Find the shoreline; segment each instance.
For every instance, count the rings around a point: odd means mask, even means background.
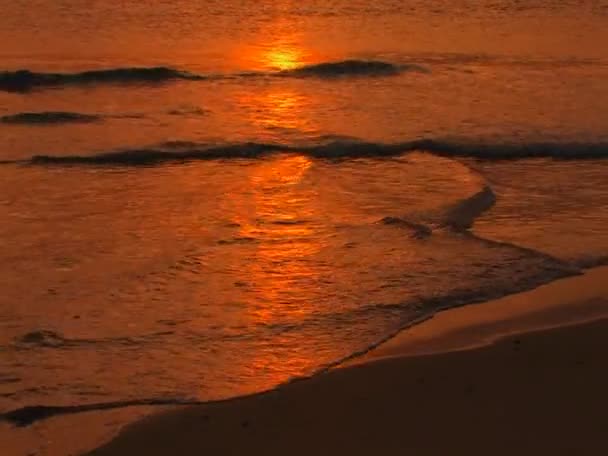
[[[557,279],[534,288],[487,301],[441,310],[426,320],[405,329],[366,353],[344,363],[341,367],[363,364],[381,359],[395,357],[428,355],[479,348],[495,343],[501,339],[515,335],[577,325],[608,317],[608,304],[602,302],[602,298],[608,299],[608,266],[603,265],[585,270],[582,274]]]
[[[608,342],[608,303],[608,266],[587,270],[583,275],[557,280],[532,290],[489,301],[445,310],[428,320],[409,328],[366,354],[318,376],[288,384],[268,392],[221,402],[180,408],[152,415],[125,428],[114,440],[87,454],[93,455],[160,454],[199,454],[208,450],[213,454],[280,454],[289,450],[293,454],[309,454],[314,448],[287,448],[288,443],[304,441],[330,447],[342,439],[359,441],[347,451],[360,455],[366,444],[352,434],[352,419],[358,417],[361,422],[368,422],[371,409],[403,400],[402,407],[421,401],[425,392],[412,395],[408,388],[427,390],[430,386],[415,372],[444,368],[443,379],[464,374],[458,365],[480,357],[490,364],[496,364],[490,353],[507,363],[514,363],[513,353],[521,353],[529,343],[544,342],[547,352],[525,368],[535,371],[534,366],[548,360],[559,364],[558,346],[586,345],[590,337]],[[441,401],[456,401],[463,396],[471,396],[478,387],[472,379],[488,373],[473,364],[470,377],[459,393],[437,400],[438,391],[427,398],[427,407],[441,409]],[[603,366],[581,364],[575,359],[574,367],[563,366],[562,381],[575,380],[592,367],[596,374],[591,380],[608,374]],[[395,419],[406,411],[398,408],[387,411],[388,415],[370,422],[360,432],[385,434],[377,427],[379,419],[385,429],[393,428]],[[338,422],[324,423],[335,431],[330,436],[323,430],[310,414],[322,416],[338,414],[348,425]],[[526,391],[512,392],[503,385],[493,394],[509,396],[509,403],[517,403]],[[433,445],[415,447],[413,440],[407,450],[415,448],[421,454],[445,454],[446,448],[437,448]],[[379,387],[389,380],[385,377],[402,379],[409,386],[399,388],[391,381],[389,391]],[[398,451],[388,434],[386,443],[376,442],[379,450]],[[517,379],[527,371],[520,366],[511,366],[510,375]],[[267,432],[274,429],[284,434],[277,444]],[[581,438],[576,441],[602,444],[586,437],[583,429],[579,429]],[[535,447],[537,440],[528,439],[522,448]],[[280,406],[290,403],[299,404],[294,411]],[[366,407],[356,406],[355,401],[366,397]],[[340,445],[326,454],[342,454]],[[601,344],[589,353],[601,355]],[[547,346],[546,341],[553,341],[554,349]],[[491,371],[501,370],[501,365],[495,365]],[[551,422],[551,415],[541,416]],[[332,405],[338,399],[341,407]],[[249,427],[259,430],[252,434]],[[527,357],[539,357],[538,352]],[[585,402],[590,411],[595,409]],[[493,383],[502,381],[493,377]],[[347,396],[355,390],[357,395]]]

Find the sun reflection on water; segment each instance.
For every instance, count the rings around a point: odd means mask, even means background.
[[[311,228],[302,223],[314,216],[314,209],[311,204],[314,197],[314,191],[304,185],[300,185],[305,175],[312,164],[312,160],[304,156],[283,156],[263,163],[256,167],[250,176],[250,181],[253,192],[253,203],[255,207],[255,220],[242,221],[240,235],[244,237],[255,237],[261,234],[269,241],[281,241],[287,239],[295,239],[299,236],[304,236],[311,233]],[[260,225],[264,225],[263,231],[258,230]]]
[[[260,305],[252,309],[252,317],[255,322],[268,321],[273,319],[295,318],[308,313],[307,305],[292,305],[285,307],[284,303],[289,301],[298,303],[309,298],[310,292],[309,286],[314,282],[318,273],[307,259],[321,249],[317,223],[316,202],[318,196],[313,188],[304,182],[307,172],[313,163],[310,158],[302,156],[284,156],[269,161],[257,167],[250,177],[251,186],[253,190],[252,202],[255,207],[254,218],[240,223],[241,227],[240,236],[259,240],[248,271],[249,278],[255,290]]]
[[[314,161],[304,156],[279,156],[256,166],[251,172],[249,181],[252,189],[253,219],[241,224],[240,236],[254,238],[259,240],[249,259],[246,276],[256,297],[247,309],[249,323],[253,326],[263,325],[292,324],[302,321],[312,314],[320,276],[324,275],[314,257],[323,247],[323,231],[319,223],[318,205],[319,195],[307,178]],[[249,360],[253,371],[271,375],[279,361],[292,372],[300,372],[311,363],[310,354],[303,350],[296,350],[286,359],[274,359],[270,350],[260,349]],[[277,371],[277,382],[282,372]],[[289,341],[285,339],[284,344],[289,345]],[[287,334],[278,337],[291,337]]]
[[[266,139],[280,142],[284,140],[291,143],[294,135],[299,135],[307,138],[318,133],[319,129],[313,122],[310,113],[317,101],[313,99],[315,92],[307,89],[303,82],[287,78],[269,78],[256,81],[255,89],[249,88],[245,91],[238,92],[236,101],[243,109],[251,122],[270,135]],[[277,17],[270,28],[260,31],[258,40],[240,46],[234,50],[234,57],[243,69],[272,73],[292,70],[314,62],[314,51],[305,45],[306,41],[299,31],[297,25]],[[290,135],[289,139],[284,137]]]
[[[239,266],[247,291],[246,322],[252,327],[297,324],[314,314],[314,305],[318,300],[320,279],[326,274],[325,268],[319,266],[318,255],[325,248],[326,233],[319,213],[321,206],[317,187],[310,180],[310,170],[315,162],[307,156],[280,155],[259,161],[248,169],[247,196],[241,200],[230,202],[243,208],[232,221],[239,227],[237,237],[249,243],[248,253]],[[310,114],[314,93],[303,88],[300,81],[283,78],[260,79],[254,90],[239,91],[235,96],[235,101],[250,122],[268,135],[267,140],[287,143],[319,134],[317,124]],[[244,68],[268,72],[288,71],[312,62],[311,52],[302,45],[293,25],[277,22],[271,31],[259,34],[262,41],[243,46],[236,55]],[[262,344],[249,356],[249,367],[253,373],[264,372],[266,376],[272,376],[275,369],[278,383],[285,373],[275,367],[280,361],[282,368],[295,373],[302,372],[314,362],[310,359],[311,353],[295,348],[288,359],[274,359],[272,351]],[[288,346],[293,342],[276,340],[272,343]],[[275,336],[289,338],[289,332]]]
[[[240,45],[234,49],[234,57],[243,64],[245,68],[266,71],[281,71],[290,70],[311,63],[315,58],[313,50],[306,44],[308,40],[301,30],[298,23],[279,16],[258,33],[257,39],[249,43]]]
[[[292,88],[282,87],[268,87],[256,93],[249,93],[243,94],[239,102],[244,105],[250,114],[250,120],[256,125],[267,131],[273,139],[282,140],[285,134],[305,136],[312,135],[318,130],[309,115],[311,101],[309,97]]]
[[[302,65],[304,60],[304,53],[302,49],[292,46],[280,46],[276,47],[272,47],[262,54],[262,59],[266,66],[281,71],[294,69]]]

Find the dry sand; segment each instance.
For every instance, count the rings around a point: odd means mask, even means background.
[[[364,363],[346,367],[260,395],[219,403],[180,409],[145,419],[129,427],[110,443],[90,453],[95,456],[170,455],[431,455],[608,455],[608,268],[598,268],[583,276],[562,280],[536,290],[484,304],[448,311],[402,335],[367,356]]]

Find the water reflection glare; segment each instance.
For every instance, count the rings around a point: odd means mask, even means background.
[[[265,65],[273,69],[280,70],[288,70],[296,68],[302,65],[304,58],[304,54],[303,50],[294,46],[282,46],[277,47],[272,47],[265,52],[262,57]]]
[[[289,319],[297,319],[309,312],[308,306],[303,301],[309,300],[310,285],[316,282],[319,271],[313,267],[309,257],[317,253],[321,247],[318,219],[317,201],[318,197],[315,190],[303,182],[312,163],[309,158],[302,156],[284,156],[255,168],[250,180],[253,191],[253,203],[255,207],[255,219],[246,224],[242,224],[240,236],[260,239],[248,269],[248,275],[257,296],[258,305],[251,309],[253,322],[258,323]]]

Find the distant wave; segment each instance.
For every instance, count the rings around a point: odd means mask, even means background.
[[[2,116],[0,116],[0,123],[15,125],[28,125],[32,126],[39,125],[59,125],[73,123],[92,123],[102,121],[106,119],[140,119],[145,117],[145,114],[135,113],[111,114],[93,114],[73,112],[55,111],[42,111],[38,112],[25,112]],[[185,111],[170,111],[166,114],[173,115],[186,115],[190,112]]]
[[[160,83],[181,80],[196,81],[260,77],[313,77],[327,79],[342,77],[383,76],[396,75],[405,71],[426,71],[423,67],[412,65],[398,65],[388,62],[368,60],[345,60],[333,62],[325,62],[303,66],[295,69],[271,72],[252,72],[205,74],[199,74],[168,67],[133,67],[95,70],[80,72],[68,73],[35,72],[30,70],[4,71],[0,72],[0,90],[11,92],[20,92],[24,93],[39,89],[68,86],[110,84],[131,84],[138,83],[143,84]]]
[[[607,62],[602,59],[561,56],[545,57],[537,57],[517,55],[510,55],[479,53],[443,53],[434,52],[430,53],[419,53],[408,55],[409,60],[424,65],[472,65],[534,67],[547,68],[577,67],[596,66],[606,66]]]
[[[281,74],[288,76],[327,78],[333,78],[353,76],[387,76],[396,75],[408,70],[425,71],[422,67],[411,65],[396,65],[388,62],[369,60],[343,60],[345,61],[329,62],[308,65],[293,69],[282,71]]]
[[[190,107],[184,107],[167,110],[166,114],[173,116],[202,116],[208,113],[208,111],[204,109],[197,106]]]
[[[0,71],[0,91],[17,92],[26,93],[35,90],[68,86],[110,84],[154,84],[181,80],[192,81],[204,81],[225,79],[283,77],[294,78],[314,78],[328,80],[367,77],[395,76],[407,72],[429,73],[429,66],[447,64],[453,65],[486,64],[497,64],[558,67],[564,66],[603,65],[601,61],[589,59],[535,60],[524,60],[501,56],[453,54],[410,55],[408,64],[399,64],[380,60],[350,59],[313,63],[287,70],[273,71],[243,71],[231,73],[217,73],[199,74],[166,66],[150,67],[131,67],[103,69],[69,73],[38,72],[27,69],[12,71]]]
[[[580,159],[601,159],[608,158],[608,143],[523,143],[519,144],[479,143],[422,139],[397,143],[377,143],[353,140],[341,140],[304,145],[297,145],[249,142],[232,144],[209,144],[189,142],[173,142],[151,147],[119,150],[93,155],[37,155],[26,161],[30,164],[83,165],[121,165],[130,166],[160,164],[167,162],[176,162],[221,159],[253,159],[276,153],[297,153],[319,158],[335,159],[387,157],[400,155],[415,151],[422,151],[449,157],[471,157],[490,160],[505,160],[529,158]],[[22,160],[9,163],[24,163]]]
[[[15,92],[27,92],[39,88],[44,88],[71,85],[102,84],[106,83],[156,83],[174,80],[200,80],[206,77],[199,75],[166,67],[147,67],[135,68],[123,68],[96,70],[73,73],[53,73],[35,72],[28,70],[8,71],[0,72],[0,90]]]
[[[101,120],[102,116],[89,114],[71,112],[49,111],[47,112],[27,112],[4,116],[0,117],[0,123],[33,125],[40,124],[46,125],[51,124],[76,123],[91,123]]]

